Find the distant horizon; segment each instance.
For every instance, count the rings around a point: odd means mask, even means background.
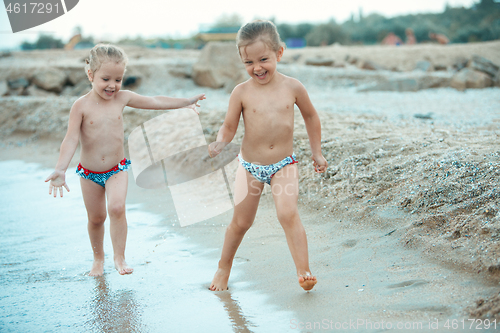
[[[279,24],[296,24],[305,23],[318,24],[327,22],[333,19],[340,24],[354,17],[359,19],[360,11],[364,17],[376,13],[388,18],[405,15],[442,13],[446,6],[470,8],[480,0],[425,0],[404,2],[391,0],[374,2],[370,0],[353,0],[348,4],[335,0],[326,5],[320,0],[309,0],[307,7],[300,0],[278,1],[255,0],[250,6],[229,0],[220,0],[216,6],[196,0],[185,0],[173,9],[162,1],[152,0],[145,5],[132,0],[109,0],[105,3],[94,0],[82,0],[70,11],[54,20],[22,32],[12,33],[6,10],[0,11],[0,50],[17,50],[24,41],[33,42],[37,40],[39,35],[44,33],[67,42],[74,33],[76,27],[81,27],[83,37],[90,36],[97,40],[106,40],[112,42],[127,38],[133,39],[140,37],[145,39],[154,38],[169,38],[178,39],[192,37],[203,27],[213,24],[223,15],[239,15],[244,23],[258,18],[273,19]]]

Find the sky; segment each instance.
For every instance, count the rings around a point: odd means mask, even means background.
[[[227,0],[183,0],[177,1],[159,0],[81,0],[72,10],[54,20],[21,32],[13,33],[5,7],[0,10],[0,49],[15,49],[24,41],[35,42],[40,33],[50,34],[67,42],[75,30],[75,26],[81,26],[83,36],[93,35],[95,41],[103,40],[113,42],[124,37],[188,37],[195,34],[199,29],[210,25],[223,15],[239,14],[245,23],[257,18],[265,19],[274,18],[275,23],[324,23],[333,18],[339,23],[346,21],[353,13],[357,18],[360,8],[364,16],[375,13],[390,17],[407,14],[442,12],[447,4],[454,7],[461,6],[469,7],[479,0],[317,0],[255,0],[249,1]]]

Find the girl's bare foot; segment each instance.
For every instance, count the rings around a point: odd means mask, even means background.
[[[103,274],[103,269],[104,261],[102,260],[97,260],[95,259],[93,263],[92,267],[88,275],[91,276],[102,276]]]
[[[124,275],[133,273],[133,268],[129,267],[126,263],[124,259],[115,258],[115,267],[119,274]]]
[[[311,275],[311,273],[307,272],[306,274],[300,275],[299,276],[299,283],[302,288],[307,291],[311,290],[317,282],[317,280],[315,276]]]
[[[215,274],[210,287],[209,289],[213,291],[221,291],[228,290],[228,281],[230,273],[230,269],[226,269],[222,268],[219,267]]]

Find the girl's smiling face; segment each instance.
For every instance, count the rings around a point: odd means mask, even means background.
[[[277,63],[280,61],[283,54],[283,46],[278,51],[274,51],[265,43],[260,39],[255,42],[246,46],[240,48],[240,56],[245,66],[247,73],[258,83],[264,85],[271,82],[276,72]]]
[[[107,100],[111,100],[121,88],[123,78],[125,70],[125,63],[117,63],[113,61],[107,61],[102,63],[101,67],[93,73],[89,69],[89,78],[92,83],[93,89],[102,99]]]

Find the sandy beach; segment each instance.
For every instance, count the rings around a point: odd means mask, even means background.
[[[103,278],[95,279],[85,275],[91,267],[91,253],[86,232],[86,217],[76,175],[71,175],[70,192],[57,200],[48,196],[48,186],[43,181],[57,161],[59,146],[67,127],[68,112],[77,96],[7,96],[0,98],[0,169],[6,177],[0,182],[3,200],[1,211],[2,253],[0,330],[8,332],[31,331],[92,332],[317,332],[324,331],[357,332],[405,331],[466,332],[479,328],[493,332],[493,321],[500,327],[500,214],[500,88],[456,90],[446,87],[409,92],[360,90],[383,79],[419,73],[408,71],[421,59],[451,67],[457,58],[478,54],[498,63],[500,42],[469,45],[421,45],[403,48],[347,46],[285,50],[284,63],[277,69],[302,81],[322,119],[322,150],[330,165],[327,175],[314,175],[304,123],[296,109],[294,149],[299,159],[300,185],[299,211],[308,236],[311,268],[320,281],[311,293],[299,288],[284,234],[278,222],[270,189],[266,187],[255,222],[238,250],[228,292],[212,293],[208,289],[219,258],[225,229],[231,218],[231,211],[193,225],[180,227],[169,189],[142,189],[135,184],[133,174],[129,172],[127,262],[136,269],[132,276],[121,277],[112,267],[109,233],[104,237],[108,260]],[[142,76],[141,84],[134,88],[140,94],[185,97],[206,92],[207,100],[202,102],[200,120],[207,142],[213,142],[223,120],[229,98],[228,91],[197,86],[187,74],[201,51],[149,50],[129,48],[129,72]],[[21,53],[0,59],[0,80],[29,74],[49,60],[50,66],[83,72],[84,51],[40,51]],[[307,66],[305,59],[321,56],[343,64],[347,55],[386,66],[387,70],[367,71],[347,64],[343,67]],[[124,109],[125,140],[134,128],[164,112]],[[69,175],[78,163],[78,151],[67,170]],[[242,142],[243,128],[241,123],[234,143]],[[21,191],[10,179],[23,183]]]

